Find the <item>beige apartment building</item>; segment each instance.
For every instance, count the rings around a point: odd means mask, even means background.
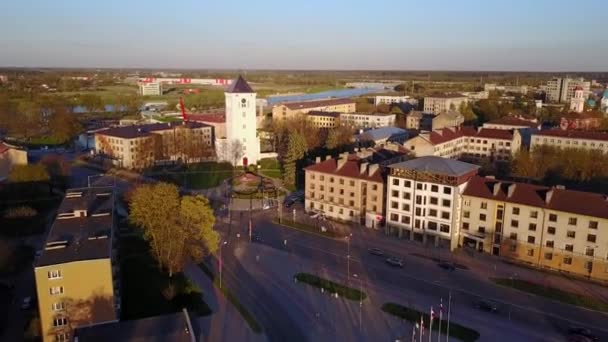
[[[71,341],[73,331],[76,327],[117,321],[120,313],[120,303],[119,286],[117,278],[118,266],[116,255],[114,221],[114,210],[115,196],[112,187],[94,187],[78,189],[68,189],[46,240],[44,249],[34,265],[35,279],[43,341]]]
[[[510,116],[506,116],[501,118],[490,121],[483,124],[483,128],[498,129],[506,130],[525,129],[537,129],[541,126],[536,119],[526,119],[519,117]]]
[[[552,130],[543,130],[532,134],[530,148],[534,149],[540,146],[549,146],[563,148],[573,148],[591,150],[597,150],[608,154],[608,133],[593,131],[565,130],[554,129]]]
[[[305,114],[311,111],[340,112],[338,113],[350,113],[356,111],[356,102],[351,99],[345,98],[347,99],[332,99],[312,101],[298,102],[285,103],[274,106],[272,110],[272,114],[273,120],[284,120],[296,117],[299,114]]]
[[[336,112],[313,111],[309,111],[306,115],[307,120],[311,123],[313,127],[320,128],[334,128],[339,125],[339,121],[340,113]]]
[[[423,111],[429,113],[438,113],[451,110],[459,110],[461,103],[468,103],[468,98],[460,94],[441,94],[439,95],[429,96],[424,98],[424,106]]]
[[[7,178],[10,172],[15,165],[24,165],[28,164],[27,157],[27,151],[5,143],[0,141],[0,181],[1,181]]]
[[[305,168],[305,212],[317,212],[328,218],[341,221],[363,223],[370,228],[379,228],[384,220],[384,166],[388,162],[402,160],[406,157],[405,153],[383,149],[371,151],[364,151],[358,155],[345,153],[338,158],[327,158],[323,161],[317,158],[316,163]]]
[[[573,96],[574,98],[575,89],[580,87],[583,91],[584,98],[586,98],[590,92],[591,81],[586,81],[582,78],[554,78],[549,80],[544,88],[546,93],[547,99],[550,102],[569,103]]]
[[[411,151],[416,157],[431,156],[436,156],[455,159],[464,158],[474,159],[509,160],[521,148],[522,140],[521,134],[516,130],[505,130],[482,128],[477,129],[466,127],[458,127],[446,128],[428,133],[422,133],[415,137],[406,141],[403,146]]]
[[[129,169],[139,169],[151,166],[156,164],[169,163],[178,161],[191,162],[203,161],[213,157],[213,127],[205,124],[193,122],[183,123],[164,123],[117,127],[107,129],[95,133],[95,144],[98,154],[110,159],[115,165]]]
[[[463,204],[459,244],[477,249],[477,250],[514,259],[530,265],[608,281],[608,199],[606,195],[569,190],[559,187],[552,188],[522,183],[510,182],[476,176],[469,181],[462,195]]]
[[[396,115],[388,113],[340,113],[340,123],[354,128],[376,128],[383,127],[394,126],[395,122]]]

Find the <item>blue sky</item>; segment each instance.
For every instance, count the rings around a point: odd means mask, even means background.
[[[608,71],[608,1],[604,0],[372,0],[366,1],[350,0],[185,0],[181,1],[155,0],[53,0],[1,0],[0,5],[0,66],[206,68],[255,69],[386,69],[409,70],[471,70]]]

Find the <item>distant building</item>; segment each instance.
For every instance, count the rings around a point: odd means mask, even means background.
[[[432,130],[439,130],[444,128],[453,127],[457,127],[461,126],[464,122],[464,116],[457,111],[453,110],[449,110],[440,113],[432,118]]]
[[[593,130],[599,128],[601,124],[602,118],[602,114],[595,112],[571,112],[566,115],[561,117],[560,122],[560,128],[563,130]]]
[[[158,82],[152,82],[148,83],[140,83],[139,86],[139,91],[142,96],[159,96],[163,94],[163,90],[162,83]]]
[[[4,83],[8,82],[8,76],[4,75],[0,75],[0,83]]]
[[[95,132],[95,144],[97,153],[111,160],[115,165],[129,169],[139,169],[158,164],[180,161],[188,161],[192,162],[206,160],[213,157],[213,127],[204,124],[193,122],[184,123],[163,123],[115,127]]]
[[[461,103],[468,103],[468,97],[458,94],[443,94],[441,95],[428,96],[424,98],[424,112],[436,114],[442,112],[450,110],[459,110]]]
[[[458,161],[432,156],[409,160],[388,166],[390,171],[388,175],[387,184],[386,201],[387,233],[407,239],[446,247],[453,251],[458,245],[460,221],[461,201],[460,197],[470,179],[477,174],[479,166]]]
[[[554,130],[543,130],[532,134],[531,143],[531,149],[534,149],[540,146],[550,146],[562,148],[572,148],[603,151],[604,153],[608,153],[608,133],[592,131],[568,130],[552,129]]]
[[[521,129],[536,129],[540,127],[540,125],[536,119],[526,119],[519,117],[510,116],[506,116],[501,118],[490,121],[483,124],[483,128],[498,129],[508,130]]]
[[[406,115],[406,127],[407,129],[423,131],[432,131],[432,121],[435,115],[430,113],[425,113],[418,111],[413,111]]]
[[[7,144],[3,142],[0,142],[0,182],[6,179],[15,165],[28,165],[27,156],[27,151],[23,149]]]
[[[463,95],[467,97],[468,99],[473,100],[477,100],[488,99],[489,97],[489,91],[483,90],[485,91],[473,92],[466,92],[460,93]]]
[[[226,119],[225,112],[221,111],[222,112],[208,113],[204,113],[188,114],[187,117],[188,121],[197,122],[212,126],[215,139],[226,139]]]
[[[486,83],[488,84],[484,84],[484,90],[489,92],[490,91],[500,91],[508,93],[513,93],[526,94],[528,91],[528,86],[526,85],[501,85]]]
[[[356,102],[351,99],[345,98],[347,99],[332,99],[312,101],[298,102],[284,103],[274,106],[272,110],[272,114],[273,120],[284,120],[296,117],[299,114],[305,114],[311,111],[324,111],[328,112],[351,113],[356,112]]]
[[[586,81],[582,78],[573,79],[571,78],[553,78],[547,82],[545,89],[548,102],[569,103],[571,99],[574,95],[575,89],[578,87],[582,88],[583,92],[583,96],[586,98],[590,91],[590,82]]]
[[[583,112],[585,103],[585,100],[583,88],[579,86],[577,86],[574,90],[574,96],[571,98],[570,103],[570,110],[574,112],[579,113]]]
[[[415,137],[410,139],[404,143],[404,147],[417,157],[430,156],[436,156],[453,159],[464,158],[473,159],[508,160],[521,148],[522,140],[520,133],[516,130],[511,131],[505,130],[482,128],[476,130],[471,127],[459,127],[455,128],[446,128],[428,133],[422,133]]]
[[[309,111],[306,115],[307,120],[311,123],[313,127],[320,128],[334,128],[338,126],[338,121],[340,117],[340,112],[313,111]]]
[[[601,109],[604,113],[608,113],[608,89],[604,91],[603,96],[601,100]]]
[[[376,146],[385,144],[386,142],[401,143],[405,142],[408,138],[408,132],[403,129],[395,127],[383,127],[379,128],[373,129],[363,132],[355,138],[360,141],[373,141]]]
[[[416,99],[409,97],[411,96],[397,95],[378,95],[374,97],[374,103],[376,106],[385,104],[387,105],[399,103],[409,103],[413,105],[417,105],[418,101]]]
[[[116,258],[116,241],[114,209],[115,197],[113,187],[93,188],[68,189],[46,240],[42,253],[34,264],[34,271],[38,304],[43,341],[71,341],[74,328],[83,326],[117,321],[120,316],[120,304],[119,285],[117,277],[119,264]]]
[[[391,126],[395,126],[395,121],[396,115],[389,113],[340,113],[340,124],[349,126],[355,128],[375,128]]]

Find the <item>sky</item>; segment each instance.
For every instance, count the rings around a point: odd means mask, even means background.
[[[280,1],[270,0],[107,0],[99,1],[77,0],[1,0],[0,5],[0,67],[58,67],[212,69],[328,69],[351,70],[494,70],[517,71],[608,71],[608,1],[604,0],[287,0]]]

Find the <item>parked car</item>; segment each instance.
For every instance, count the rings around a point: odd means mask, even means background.
[[[32,304],[32,297],[27,296],[29,297],[25,297],[22,299],[21,308],[22,310],[26,310],[30,308],[31,308]]]
[[[261,236],[257,233],[252,233],[252,237],[251,238],[252,242],[262,242],[262,240]]]
[[[371,254],[379,256],[383,256],[384,254],[384,253],[381,249],[377,248],[369,248],[368,251]]]
[[[453,271],[454,270],[456,269],[455,263],[447,261],[440,261],[438,264],[438,266],[444,269]]]
[[[577,336],[581,336],[586,338],[591,341],[599,341],[599,339],[597,336],[593,335],[589,329],[581,327],[570,327],[568,330],[568,335],[571,337]]]
[[[404,264],[402,259],[400,258],[394,257],[390,257],[386,259],[386,263],[394,267],[398,267],[402,268]]]
[[[498,311],[498,309],[495,303],[488,301],[483,300],[479,300],[474,303],[474,306],[480,310],[495,313],[499,312]]]

